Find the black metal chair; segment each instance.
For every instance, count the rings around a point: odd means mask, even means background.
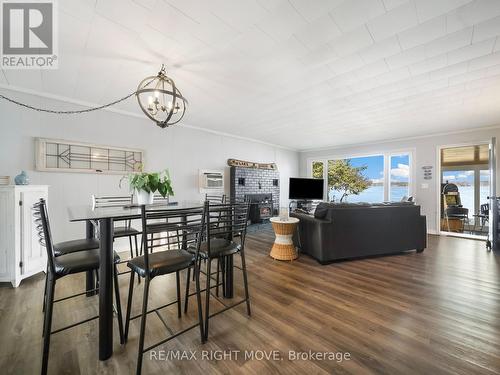
[[[135,256],[139,256],[139,250],[137,237],[142,233],[138,230],[132,227],[131,220],[125,220],[123,225],[118,226],[114,226],[113,231],[113,235],[114,239],[119,238],[123,238],[128,237],[129,241],[130,251],[130,257],[134,258],[132,238],[134,238],[135,246]],[[131,205],[133,201],[133,195],[123,196],[108,196],[99,197],[92,195],[92,208],[120,207]]]
[[[199,257],[206,260],[206,286],[204,328],[205,340],[208,340],[208,327],[210,318],[238,305],[246,301],[248,315],[251,316],[250,300],[249,295],[246,265],[244,249],[246,232],[249,213],[249,203],[211,204],[207,201],[205,207],[207,214],[206,235],[199,249]],[[224,265],[224,257],[233,255],[239,253],[241,257],[245,296],[244,299],[215,313],[210,315],[209,309],[209,305],[211,290],[211,263],[213,259],[222,260],[219,264]],[[187,284],[186,290],[185,311],[187,311],[189,295],[189,284]],[[224,290],[225,286],[224,274],[225,268],[221,267],[223,278],[222,284]]]
[[[224,194],[218,195],[220,194],[210,194],[206,193],[205,197],[205,201],[209,201],[211,203],[217,203],[222,204],[226,203],[226,195]]]
[[[163,197],[159,194],[154,194],[153,201],[154,206],[168,206],[170,202],[168,197]],[[165,226],[165,223],[168,223],[168,219],[164,220],[159,220],[154,223],[149,223],[150,230],[156,225],[157,225],[164,230],[175,230],[175,225],[174,223],[173,228]],[[162,232],[151,230],[147,236],[149,241],[154,241],[154,234],[158,234]],[[143,255],[143,241],[141,241],[140,250],[140,255]],[[167,237],[167,246],[170,239]]]
[[[59,302],[95,291],[99,289],[87,290],[81,293],[54,300],[56,281],[66,276],[82,272],[97,271],[100,263],[99,249],[74,252],[62,255],[56,257],[52,241],[52,237],[45,199],[40,199],[40,201],[33,206],[33,213],[36,229],[38,233],[40,244],[45,247],[47,252],[48,268],[45,303],[46,307],[44,312],[43,335],[43,349],[41,373],[46,375],[48,367],[50,340],[51,335],[90,321],[99,317],[95,316],[59,329],[52,331],[52,316],[54,303]],[[124,344],[123,333],[122,316],[116,265],[120,258],[115,252],[114,254],[115,260],[114,285],[116,304],[116,309],[119,327],[120,338],[120,342]]]
[[[142,358],[144,353],[164,343],[197,326],[200,326],[200,337],[204,343],[203,322],[198,267],[195,260],[198,255],[199,249],[205,226],[205,210],[203,206],[187,209],[166,209],[159,206],[142,206],[143,247],[144,255],[131,259],[127,264],[131,271],[125,326],[124,338],[127,342],[130,321],[140,317],[141,319],[137,366],[136,373],[140,375],[142,367]],[[144,339],[147,314],[157,311],[165,307],[177,304],[178,316],[181,317],[180,271],[185,269],[189,270],[191,266],[195,266],[196,282],[196,292],[198,304],[198,323],[180,331],[163,340],[144,349]],[[177,300],[147,311],[150,282],[153,277],[176,273]],[[131,308],[135,274],[145,279],[143,301],[141,314],[131,317]],[[166,250],[151,252],[155,248],[166,248]],[[193,254],[187,251],[188,247],[195,250]],[[167,329],[171,332],[164,319],[161,319]],[[149,234],[158,236],[149,238]]]
[[[81,251],[94,250],[100,248],[99,240],[94,238],[86,238],[84,239],[79,239],[66,241],[57,243],[52,245],[54,252],[54,256],[57,257],[63,255],[74,253]],[[45,284],[44,291],[43,304],[42,311],[45,311],[45,305],[47,291],[48,279],[48,264],[45,276]],[[94,277],[92,272],[86,277]],[[97,272],[96,277],[97,279]]]
[[[211,204],[222,204],[226,203],[227,199],[226,195],[224,194],[219,195],[217,194],[210,194],[206,193],[205,198],[205,202],[208,202],[207,201]],[[220,277],[219,273],[221,269],[221,267],[219,259],[217,261],[217,269],[215,273],[216,275],[216,283],[217,287],[216,291],[216,295],[219,296],[219,286],[222,285],[219,281],[220,281]],[[199,267],[201,271],[201,263],[202,259],[200,257],[199,262]],[[193,282],[195,275],[193,271],[193,273]]]
[[[462,230],[461,228],[462,233],[465,232],[465,227],[466,223],[470,228],[470,224],[468,216],[469,210],[469,209],[461,207],[455,206],[450,206],[445,209],[445,217],[448,231],[450,232],[449,219],[454,219],[459,220],[462,224]]]
[[[479,218],[481,224],[479,232],[482,233],[486,222],[489,222],[489,203],[485,203],[480,205],[480,213],[478,214],[474,214],[473,217],[475,218],[474,223],[474,232],[476,232],[476,222]]]

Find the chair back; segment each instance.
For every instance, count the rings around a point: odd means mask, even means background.
[[[485,203],[487,204],[481,204],[480,207],[480,213],[483,215],[488,215],[489,213],[489,203]]]
[[[54,260],[55,256],[54,252],[49,220],[47,210],[46,201],[42,198],[38,202],[34,204],[32,208],[35,226],[38,236],[40,245],[46,248],[49,271],[53,274],[55,274]]]
[[[109,207],[121,207],[132,204],[133,200],[133,196],[131,193],[130,195],[118,196],[105,196],[99,197],[95,195],[91,195],[92,203],[92,209],[98,208]]]
[[[231,241],[236,237],[239,237],[243,248],[245,239],[249,214],[250,205],[248,202],[242,203],[211,204],[208,200],[205,204],[207,215],[207,225],[206,236],[208,239],[215,238],[225,238]],[[208,247],[208,254],[210,257],[210,241],[207,241]]]
[[[159,194],[154,194],[153,199],[153,204],[160,205],[168,205],[169,203],[169,196],[164,197]]]
[[[141,205],[141,213],[143,232],[142,241],[143,239],[144,258],[146,269],[149,269],[149,256],[155,248],[164,247],[169,250],[189,249],[188,247],[196,250],[196,257],[198,257],[201,240],[204,234],[206,213],[204,206],[182,209],[176,209],[154,206],[149,206]]]
[[[222,204],[226,203],[226,195],[224,194],[220,195],[214,194],[211,195],[207,193],[205,196],[205,201],[209,201],[211,203],[218,203]]]
[[[99,197],[92,194],[91,198],[92,200],[92,209],[100,208],[113,207],[122,207],[133,204],[133,194],[121,196],[105,196]],[[131,220],[127,219],[125,224],[127,227],[131,227]]]

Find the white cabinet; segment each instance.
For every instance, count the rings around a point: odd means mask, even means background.
[[[42,271],[46,271],[46,249],[39,244],[37,232],[33,221],[32,206],[41,198],[48,199],[48,185],[27,185],[25,186],[0,186],[0,282],[11,282],[14,287],[19,286],[21,280]]]

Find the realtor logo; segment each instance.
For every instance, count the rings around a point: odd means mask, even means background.
[[[53,69],[57,68],[57,42],[56,38],[55,5],[54,1],[36,1],[28,2],[16,0],[4,0],[2,3],[2,13],[1,17],[2,23],[2,46],[1,67],[4,69]]]

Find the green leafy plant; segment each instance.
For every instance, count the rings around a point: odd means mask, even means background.
[[[128,179],[131,192],[132,191],[136,190],[139,191],[146,191],[147,193],[151,193],[158,192],[162,197],[173,196],[174,194],[171,179],[168,170],[166,170],[159,172],[151,172],[153,173],[142,172],[131,174],[127,176],[123,176],[120,182],[120,188],[123,179]]]
[[[367,166],[357,167],[353,167],[350,162],[350,160],[337,160],[333,161],[330,161],[328,167],[328,182],[330,189],[338,191],[342,193],[342,197],[340,198],[340,202],[343,202],[348,195],[357,195],[364,191],[371,185],[371,181],[363,175],[363,171],[367,169]]]
[[[316,178],[323,179],[323,162],[319,162],[315,161],[312,165],[312,174],[313,178]]]

